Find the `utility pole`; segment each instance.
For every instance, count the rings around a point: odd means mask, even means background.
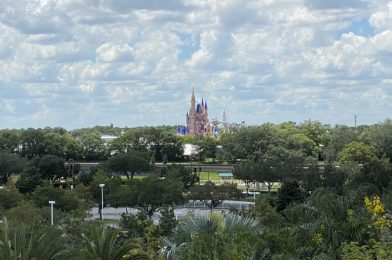
[[[354,117],[355,129],[357,126],[357,115],[354,115]]]

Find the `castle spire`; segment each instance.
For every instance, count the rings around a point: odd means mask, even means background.
[[[192,88],[192,95],[191,100],[195,100],[194,89],[194,83],[193,81]]]

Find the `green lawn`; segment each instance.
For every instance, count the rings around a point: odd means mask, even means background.
[[[19,175],[11,175],[10,178],[12,181],[13,182],[15,183],[18,179],[19,177]]]
[[[200,172],[200,179],[201,181],[205,180],[203,181],[212,180],[220,180],[220,178],[218,172]]]
[[[146,177],[149,175],[143,176],[139,175],[141,176],[137,175],[139,176],[135,176],[132,178],[137,179],[141,179]],[[127,180],[127,177],[124,175],[123,175],[119,177],[123,180]]]
[[[114,224],[118,225],[120,222],[120,220],[110,219],[105,219],[104,217],[104,221],[103,219],[104,224]]]

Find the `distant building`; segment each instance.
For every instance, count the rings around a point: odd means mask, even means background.
[[[108,143],[116,139],[117,137],[118,136],[107,135],[103,135],[102,134],[101,139],[104,143]]]
[[[178,126],[176,130],[177,134],[182,135],[202,136],[209,135],[207,136],[213,135],[214,130],[212,125],[210,123],[208,117],[208,110],[207,101],[202,99],[202,103],[196,103],[194,92],[194,88],[193,87],[191,99],[191,104],[189,112],[187,112],[186,117],[186,125],[184,126],[182,125]]]

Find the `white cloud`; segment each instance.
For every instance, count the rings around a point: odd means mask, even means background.
[[[286,120],[300,121],[309,118],[318,119],[327,123],[347,123],[351,114],[363,114],[368,124],[387,116],[391,108],[390,98],[392,29],[392,2],[384,0],[375,1],[267,0],[263,1],[219,0],[172,0],[168,1],[86,0],[5,0],[0,3],[0,91],[3,98],[0,102],[2,127],[15,127],[61,125],[70,128],[112,122],[118,125],[154,125],[183,123],[183,115],[188,108],[192,82],[196,82],[196,95],[208,99],[211,117],[218,117],[225,107],[233,121],[246,121],[250,123],[275,122]],[[377,117],[364,109],[370,106]],[[358,35],[360,29],[367,30],[368,34]],[[353,28],[356,26],[366,26],[371,28]],[[16,113],[22,120],[15,119]]]
[[[117,45],[110,43],[105,43],[96,49],[97,60],[101,62],[115,62],[128,61],[128,62],[132,61],[133,57],[133,52],[132,48],[128,45],[127,44]]]
[[[387,5],[385,10],[383,11],[377,12],[371,15],[370,19],[369,20],[370,25],[377,30],[386,30],[391,29],[392,19],[392,2],[389,2]]]

